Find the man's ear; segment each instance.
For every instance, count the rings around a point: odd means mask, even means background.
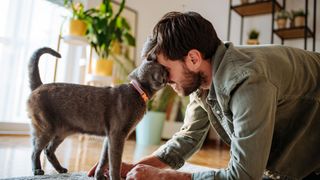
[[[188,53],[187,55],[186,62],[187,67],[191,70],[197,72],[200,67],[201,64],[203,59],[202,60],[202,56],[201,54],[198,50],[194,49],[191,49]]]

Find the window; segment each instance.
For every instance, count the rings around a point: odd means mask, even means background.
[[[1,129],[5,123],[28,123],[29,121],[26,111],[26,101],[30,91],[28,80],[28,63],[33,51],[40,47],[46,46],[56,48],[61,24],[63,22],[63,18],[62,14],[65,14],[66,10],[65,8],[51,3],[52,2],[41,0],[2,0],[0,8],[0,65],[0,123]],[[55,63],[54,58],[49,55],[45,55],[39,64],[41,78],[43,82],[52,82],[53,78],[54,64]]]

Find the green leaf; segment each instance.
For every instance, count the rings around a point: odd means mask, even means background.
[[[127,33],[123,36],[125,36],[126,44],[130,45],[131,46],[135,46],[136,45],[135,42],[135,38],[129,33]]]
[[[121,22],[122,28],[129,31],[131,28],[129,24],[126,19],[122,17],[121,20]]]
[[[106,12],[106,4],[102,3],[101,5],[100,3],[100,13],[103,14]]]

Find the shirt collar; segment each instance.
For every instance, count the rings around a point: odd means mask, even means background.
[[[211,60],[212,70],[212,81],[207,98],[209,100],[217,99],[216,98],[216,94],[214,82],[215,75],[218,70],[219,67],[229,46],[233,44],[229,42],[221,42]]]

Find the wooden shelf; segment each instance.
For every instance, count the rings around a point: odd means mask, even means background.
[[[267,0],[269,1],[263,1],[251,3],[243,4],[230,7],[241,16],[252,16],[257,15],[268,14],[272,13],[272,0]],[[275,11],[279,11],[281,9],[281,5],[276,1],[275,2]]]
[[[76,45],[84,46],[89,44],[89,43],[86,38],[82,36],[69,35],[65,35],[61,37],[65,42],[69,44]]]
[[[274,30],[274,33],[278,35],[281,39],[293,39],[302,38],[306,37],[304,35],[305,26],[301,26],[303,27],[286,28],[282,29],[278,29]],[[307,37],[313,37],[313,33],[308,26],[307,28],[306,26],[307,30]]]

